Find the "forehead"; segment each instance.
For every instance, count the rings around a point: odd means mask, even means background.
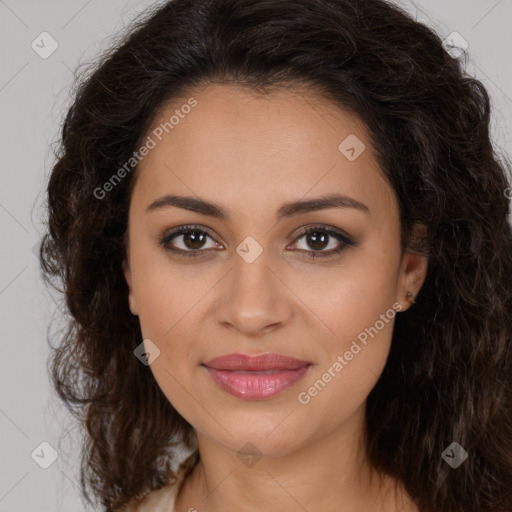
[[[347,194],[380,210],[394,208],[394,194],[377,162],[366,126],[358,117],[311,91],[300,89],[279,90],[265,95],[230,85],[209,85],[173,101],[160,110],[148,134],[156,143],[139,164],[139,174],[133,200],[148,204],[160,194],[175,193],[194,195],[239,207],[241,215],[257,215],[263,211],[275,210],[275,204],[288,200],[331,193]]]

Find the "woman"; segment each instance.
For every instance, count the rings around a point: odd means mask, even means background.
[[[489,96],[480,82],[466,75],[459,61],[446,52],[438,36],[394,6],[381,0],[171,0],[143,18],[81,83],[62,129],[62,147],[48,184],[48,230],[40,257],[47,282],[60,279],[70,316],[69,327],[50,360],[55,389],[88,431],[82,467],[84,495],[108,511],[315,511],[510,511],[512,507],[512,273],[507,168],[496,156],[489,135]]]

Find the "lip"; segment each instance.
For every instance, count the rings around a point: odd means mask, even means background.
[[[272,397],[280,393],[301,379],[312,365],[312,363],[294,358],[272,353],[255,356],[240,354],[231,354],[220,356],[210,360],[203,364],[208,373],[220,388],[234,396],[249,400],[260,400]]]

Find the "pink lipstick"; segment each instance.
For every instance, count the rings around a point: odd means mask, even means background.
[[[230,354],[217,357],[208,361],[203,365],[216,384],[222,389],[234,396],[250,400],[262,400],[276,395],[297,382],[307,371],[313,363],[273,353],[268,353],[257,356],[252,356],[241,354]]]

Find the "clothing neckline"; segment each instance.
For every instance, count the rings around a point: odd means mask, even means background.
[[[175,472],[176,477],[172,483],[169,483],[158,489],[154,490],[149,493],[137,504],[132,504],[122,512],[174,512],[174,507],[176,499],[187,477],[193,469],[199,460],[199,452],[196,447],[180,464]]]

